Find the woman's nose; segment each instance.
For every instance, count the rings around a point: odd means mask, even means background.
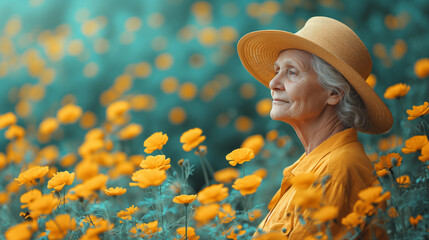
[[[280,79],[280,74],[278,74],[270,81],[269,86],[269,88],[272,90],[284,90],[284,85],[283,85],[281,80]]]

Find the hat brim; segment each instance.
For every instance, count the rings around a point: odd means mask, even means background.
[[[355,70],[342,60],[316,43],[305,38],[289,32],[274,30],[264,30],[249,33],[242,37],[238,43],[237,49],[241,62],[250,74],[267,87],[269,88],[269,83],[275,75],[274,68],[274,64],[281,51],[288,49],[294,49],[303,50],[313,54],[319,57],[331,65],[345,77],[345,78],[357,92],[365,105],[369,122],[368,126],[364,129],[358,129],[359,131],[371,134],[378,134],[386,132],[390,129],[393,123],[393,118],[391,112],[371,87],[367,84],[365,79]]]

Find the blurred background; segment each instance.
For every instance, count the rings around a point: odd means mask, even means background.
[[[255,134],[263,135],[276,128],[281,136],[291,135],[289,157],[299,156],[303,150],[291,127],[270,119],[269,114],[271,104],[269,91],[252,77],[242,66],[236,52],[237,41],[246,33],[257,30],[276,29],[294,32],[300,29],[308,18],[319,15],[331,17],[346,23],[359,35],[369,50],[373,60],[373,75],[376,81],[375,90],[392,110],[395,120],[393,129],[386,134],[374,136],[363,134],[359,136],[369,152],[376,152],[377,140],[396,134],[406,137],[411,135],[412,129],[407,127],[405,110],[428,100],[428,79],[419,79],[414,72],[414,62],[429,55],[429,0],[316,0],[246,1],[218,0],[214,1],[172,0],[121,0],[66,1],[32,0],[27,1],[1,0],[0,5],[0,114],[15,112],[19,118],[18,124],[26,129],[27,139],[40,148],[52,145],[57,146],[60,156],[76,151],[84,140],[85,133],[92,128],[105,126],[106,106],[118,100],[128,100],[132,106],[127,123],[137,123],[143,127],[142,133],[132,140],[122,141],[119,149],[129,154],[143,154],[143,141],[153,133],[161,131],[170,137],[163,150],[173,163],[183,158],[190,158],[196,166],[193,185],[197,188],[203,184],[198,158],[191,152],[184,152],[179,141],[181,134],[191,128],[200,127],[206,137],[207,157],[215,170],[229,166],[224,156],[240,146],[244,139]],[[38,137],[38,126],[47,117],[55,117],[58,110],[70,102],[82,107],[83,115],[77,123],[60,127],[49,139]],[[399,104],[382,97],[386,88],[400,82],[411,85],[409,97]],[[5,151],[8,140],[0,138],[0,151]]]

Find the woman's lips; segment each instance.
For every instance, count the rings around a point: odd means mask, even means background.
[[[273,98],[273,103],[276,102],[280,102],[289,103],[289,101],[275,98],[274,100]]]

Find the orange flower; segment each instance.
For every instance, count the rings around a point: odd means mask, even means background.
[[[399,185],[401,187],[409,187],[410,185],[410,179],[408,175],[403,175],[405,176],[401,176],[396,179],[396,181]]]
[[[158,221],[152,221],[154,222],[144,223],[140,223],[136,224],[136,226],[132,228],[129,232],[137,235],[137,237],[141,237],[142,238],[147,237],[151,238],[151,235],[158,232],[162,230],[162,228],[158,228]]]
[[[106,183],[108,180],[108,176],[107,176],[103,174],[99,174],[85,181],[83,184],[87,185],[89,189],[93,190],[93,191],[105,189],[106,187]]]
[[[397,153],[390,153],[388,154],[380,157],[380,161],[379,162],[374,164],[376,172],[377,171],[384,169],[390,169],[394,167],[395,166],[400,166],[402,161],[402,157]]]
[[[224,187],[223,184],[215,184],[205,188],[198,193],[198,201],[203,204],[207,204],[221,201],[228,197],[228,188]]]
[[[251,174],[254,175],[258,176],[263,179],[267,176],[267,170],[264,168],[260,168],[262,169],[258,169]]]
[[[251,211],[248,213],[249,221],[253,221],[261,217],[262,213],[263,212],[259,209],[253,209],[255,210]]]
[[[390,172],[390,171],[384,168],[383,169],[376,171],[376,173],[379,177],[383,177],[389,174]]]
[[[236,211],[233,210],[230,204],[222,204],[221,209],[218,214],[219,219],[221,224],[228,223],[232,221],[235,217]]]
[[[127,140],[132,139],[139,135],[142,131],[143,130],[142,126],[138,124],[133,123],[128,125],[119,131],[118,134],[120,140]]]
[[[236,179],[232,187],[240,192],[243,196],[255,193],[260,184],[262,180],[259,176],[253,175],[247,175],[249,176],[244,176],[246,177]]]
[[[317,175],[316,175],[312,173],[304,173],[295,176],[291,178],[290,183],[291,181],[292,186],[298,189],[306,189],[310,187],[317,179],[318,178]]]
[[[173,202],[180,204],[183,204],[187,206],[187,205],[191,203],[196,199],[197,195],[186,195],[182,194],[182,195],[177,196],[173,198]]]
[[[36,179],[40,179],[46,175],[49,171],[49,167],[47,166],[43,167],[39,166],[35,166],[19,174],[18,178],[15,178],[15,180],[19,182],[20,185],[25,184],[35,184]]]
[[[23,205],[21,207],[22,209],[28,207],[29,203],[30,203],[37,199],[41,197],[42,195],[41,191],[36,189],[35,189],[28,191],[28,192],[21,195],[20,200],[20,201]]]
[[[98,174],[99,170],[98,164],[94,162],[91,160],[84,160],[82,161],[76,165],[75,170],[76,176],[78,179],[85,180],[89,179],[93,177]]]
[[[423,146],[429,142],[428,139],[426,135],[416,135],[418,136],[414,136],[409,139],[405,141],[405,148],[402,148],[402,152],[406,154],[407,154],[418,151],[418,150],[422,149]]]
[[[144,151],[149,154],[150,154],[155,150],[161,150],[168,140],[168,138],[167,134],[163,134],[162,132],[156,132],[146,139],[143,144],[146,148]]]
[[[41,134],[48,135],[55,131],[58,128],[59,124],[56,118],[47,118],[41,122],[39,127],[39,131]]]
[[[230,165],[235,166],[238,164],[242,164],[247,161],[249,161],[254,158],[254,153],[251,149],[247,148],[240,148],[233,151],[226,156],[226,158],[229,162]]]
[[[409,219],[410,222],[412,226],[416,227],[420,220],[423,220],[423,218],[420,214],[415,217],[415,218],[411,216]]]
[[[49,221],[45,223],[46,231],[50,232],[48,233],[48,239],[63,239],[67,234],[69,229],[70,230],[74,230],[76,227],[76,223],[73,217],[71,219],[69,214],[60,214],[62,215],[57,215],[54,220],[49,220]]]
[[[278,135],[279,135],[278,131],[274,129],[274,130],[269,131],[266,135],[266,137],[267,141],[271,142],[277,139]]]
[[[17,121],[17,119],[14,113],[10,112],[0,115],[0,129],[2,129],[12,125],[15,125]]]
[[[353,228],[364,222],[364,216],[361,215],[354,212],[352,212],[342,219],[342,224],[346,226],[348,229]]]
[[[376,84],[377,80],[375,75],[374,74],[370,74],[366,80],[366,83],[372,88],[374,88]]]
[[[60,123],[65,124],[69,124],[74,123],[80,118],[82,114],[82,110],[80,107],[73,104],[68,104],[59,109],[57,113],[57,118]]]
[[[237,240],[237,237],[245,234],[246,232],[246,230],[243,230],[241,225],[236,225],[238,226],[233,226],[225,232],[229,234],[225,237],[228,239],[232,239]]]
[[[195,211],[194,219],[200,224],[205,224],[207,223],[216,217],[219,211],[220,205],[216,203],[212,203],[214,204],[205,205],[198,207]]]
[[[93,194],[94,190],[93,190],[86,184],[79,184],[69,190],[65,197],[69,200],[75,201],[75,200],[87,198]]]
[[[105,188],[104,193],[109,196],[116,196],[123,195],[127,190],[128,189],[118,187],[114,188],[110,187],[112,188],[106,189]]]
[[[165,159],[165,155],[157,155],[155,156],[148,156],[144,159],[142,161],[140,165],[143,169],[150,169],[167,170],[171,167],[170,162],[170,158]]]
[[[200,238],[200,237],[196,235],[195,230],[193,227],[187,227],[187,231],[185,227],[181,227],[176,230],[176,231],[178,235],[183,236],[179,238],[180,239],[174,238],[174,240],[185,240],[187,236],[187,239],[189,240],[199,240]],[[187,235],[185,238],[185,234]]]
[[[390,198],[390,192],[388,191],[383,194],[381,194],[383,190],[384,189],[380,186],[372,186],[374,187],[369,187],[359,192],[358,195],[361,199],[369,203],[379,203],[385,200],[391,199]]]
[[[204,141],[206,137],[205,136],[201,136],[202,132],[203,131],[199,128],[193,128],[183,133],[180,138],[180,142],[183,143],[183,150],[186,151],[190,151],[194,148],[196,147]]]
[[[106,117],[109,122],[112,122],[120,118],[124,116],[130,108],[130,104],[126,101],[122,100],[111,103],[107,108],[106,111]]]
[[[254,151],[254,155],[257,155],[263,147],[265,144],[265,142],[263,136],[259,134],[255,135],[253,135],[245,139],[241,146],[241,148],[248,148]]]
[[[395,218],[399,216],[399,215],[395,208],[394,207],[390,207],[388,210],[388,216],[392,218]]]
[[[93,228],[91,224],[89,228],[88,228],[85,234],[79,238],[82,240],[101,239],[97,236],[102,233],[110,230],[114,228],[114,224],[109,223],[107,220],[103,219],[98,219],[96,220],[92,220],[92,222],[96,225]],[[93,219],[92,215],[91,218],[92,219]]]
[[[48,184],[47,188],[50,189],[54,188],[56,191],[60,191],[66,185],[70,185],[73,183],[75,175],[75,173],[71,173],[71,174],[67,171],[63,171],[65,172],[59,172],[55,174],[54,175],[48,182]]]
[[[131,207],[125,209],[127,210],[123,210],[117,213],[117,216],[122,219],[127,220],[131,220],[132,218],[131,214],[132,215],[140,210],[139,208],[134,206],[133,204]]]
[[[214,174],[214,178],[217,182],[226,183],[230,183],[238,177],[239,177],[240,174],[238,170],[234,168],[228,167],[230,168],[226,168],[216,171]]]
[[[427,102],[426,101],[423,105],[415,106],[414,105],[412,110],[407,110],[407,114],[409,115],[408,120],[413,120],[421,116],[425,115],[429,113],[429,103]]]
[[[39,217],[41,215],[45,215],[49,214],[56,208],[58,201],[58,199],[53,196],[54,195],[48,194],[40,197],[28,204],[28,207],[30,211],[32,217],[35,218]]]
[[[410,86],[407,85],[402,83],[399,83],[389,87],[385,90],[384,97],[387,99],[393,99],[402,97],[406,95],[410,89]]]
[[[24,137],[25,133],[25,129],[17,125],[12,125],[6,130],[5,134],[5,138],[10,140],[15,139],[20,139]]]
[[[292,201],[297,207],[301,207],[305,209],[308,208],[315,208],[319,207],[322,197],[323,192],[322,189],[317,189],[311,188],[309,189],[304,190],[302,189],[297,191]]]
[[[420,78],[424,78],[428,76],[429,76],[429,58],[423,58],[416,61],[414,67],[414,71],[417,77]]]
[[[356,213],[363,216],[368,215],[373,215],[375,211],[374,206],[370,203],[365,201],[359,200],[357,200],[354,205],[353,210]]]
[[[312,219],[316,220],[317,222],[322,223],[335,219],[338,215],[338,207],[334,206],[324,206],[312,213]]]
[[[426,144],[422,147],[421,152],[422,155],[418,157],[419,160],[423,162],[424,162],[429,160],[429,143],[427,144]]]
[[[143,169],[133,173],[132,178],[133,182],[129,183],[130,186],[138,186],[141,188],[146,188],[152,186],[157,186],[161,184],[167,177],[167,176],[164,170],[152,169]]]
[[[11,227],[6,231],[5,236],[6,240],[12,240],[17,239],[24,240],[31,239],[33,233],[37,231],[38,227],[37,221],[33,221],[31,222],[25,221],[27,222],[20,223],[16,225]]]

